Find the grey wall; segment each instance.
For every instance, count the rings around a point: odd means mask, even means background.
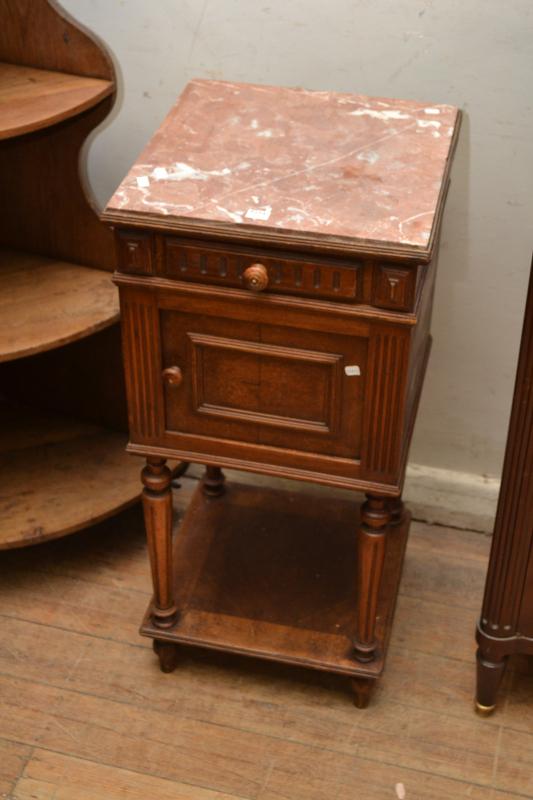
[[[410,459],[417,463],[475,473],[498,474],[503,453],[533,239],[533,147],[532,143],[533,7],[529,0],[238,0],[63,0],[64,7],[106,41],[119,66],[122,88],[114,118],[95,138],[89,152],[89,177],[100,203],[107,199],[187,81],[196,76],[381,95],[460,105],[466,112],[444,224],[433,327],[434,346]]]

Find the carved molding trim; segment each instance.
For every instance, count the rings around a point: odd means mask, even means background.
[[[122,297],[121,306],[126,383],[130,421],[130,430],[144,438],[153,439],[159,432],[161,416],[160,412],[159,379],[161,372],[160,366],[159,349],[156,344],[159,338],[156,308],[152,305]]]
[[[395,333],[382,332],[371,337],[370,346],[373,352],[369,354],[368,364],[374,365],[369,375],[366,395],[364,429],[364,445],[361,459],[364,471],[374,475],[389,476],[397,470],[400,462],[400,455],[398,451],[402,425],[403,377],[407,370],[406,360],[408,349],[408,339]]]
[[[329,435],[338,434],[340,419],[340,407],[342,395],[342,355],[326,353],[265,343],[233,339],[212,335],[189,332],[188,337],[192,346],[192,400],[194,409],[200,413],[248,422],[287,428]],[[327,391],[324,401],[324,420],[313,420],[286,416],[211,403],[206,394],[204,382],[205,369],[203,356],[206,348],[212,348],[227,352],[235,351],[260,357],[269,357],[322,366],[329,371],[329,379],[326,383]]]

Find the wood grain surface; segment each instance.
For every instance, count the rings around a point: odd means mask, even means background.
[[[13,409],[2,405],[0,409],[0,473],[2,477],[2,489],[0,495],[0,549],[23,546],[70,533],[87,525],[101,520],[135,502],[139,496],[139,462],[125,453],[126,436],[95,426],[19,408]]]
[[[118,294],[108,273],[70,263],[15,251],[0,251],[0,362],[22,357],[45,351],[90,335],[116,322],[119,318]]]
[[[0,15],[2,22],[0,29],[0,60],[13,64],[18,64],[39,69],[44,69],[112,81],[116,78],[110,57],[102,43],[94,34],[69,15],[57,0],[0,0]]]
[[[96,104],[102,99],[112,93],[114,87],[111,81],[84,77],[46,70],[39,70],[12,64],[0,63],[0,140],[34,131],[69,118]]]
[[[173,562],[173,589],[179,619],[172,625],[159,623],[160,607],[168,608],[172,602],[169,598],[150,609],[143,623],[142,632],[151,637],[171,642],[179,642],[347,675],[377,678],[383,669],[410,520],[409,514],[388,538],[384,573],[377,612],[375,660],[362,664],[353,658],[353,639],[357,629],[355,624],[357,560],[356,533],[359,522],[359,504],[355,497],[329,503],[309,492],[258,487],[231,481],[219,496],[205,495],[201,487],[195,492],[174,545]],[[150,540],[157,534],[153,524],[147,526]],[[159,574],[168,566],[169,557],[164,557]],[[377,611],[375,605],[370,612],[373,620]],[[163,580],[154,581],[155,592]]]
[[[184,649],[178,669],[171,676],[160,673],[149,642],[138,637],[137,625],[152,591],[139,506],[75,536],[25,550],[0,554],[0,786],[10,799],[117,800],[163,799],[218,800],[237,797],[258,800],[395,800],[397,784],[403,784],[407,800],[512,800],[533,796],[531,753],[533,749],[533,677],[518,661],[507,673],[498,710],[491,719],[479,719],[474,713],[473,627],[479,610],[490,540],[479,534],[412,523],[387,669],[367,711],[354,710],[346,679],[247,659]],[[174,494],[176,511],[180,517],[197,483],[182,477],[182,489]],[[320,488],[334,498],[351,495]]]

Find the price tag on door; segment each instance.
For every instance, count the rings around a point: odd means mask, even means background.
[[[357,365],[347,365],[344,369],[346,375],[349,376],[358,376],[361,374],[360,371],[360,367]]]

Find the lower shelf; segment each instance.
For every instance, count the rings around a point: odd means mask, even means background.
[[[0,549],[20,547],[63,536],[100,521],[134,503],[140,496],[140,460],[125,454],[126,436],[92,425],[1,407],[2,428],[0,438]]]
[[[206,498],[199,487],[176,536],[174,551],[176,602],[181,614],[174,628],[162,630],[152,625],[149,608],[140,632],[158,640],[199,646],[358,677],[376,678],[382,673],[399,584],[410,519],[391,529],[388,539],[385,568],[379,605],[377,635],[379,646],[377,658],[367,665],[353,660],[351,642],[353,636],[356,604],[356,555],[355,538],[359,515],[359,503],[336,499],[331,502],[305,492],[297,492],[230,484],[225,494],[217,498]]]

